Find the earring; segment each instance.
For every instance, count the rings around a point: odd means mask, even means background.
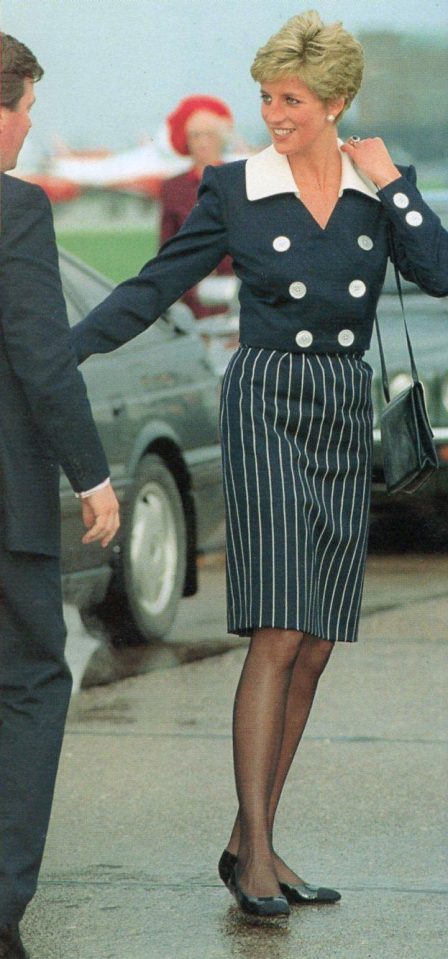
[[[336,118],[335,115],[331,114],[330,114],[328,115],[327,116],[327,120],[331,123],[333,123],[334,122]]]

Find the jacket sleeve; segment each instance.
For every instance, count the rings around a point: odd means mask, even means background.
[[[385,208],[389,219],[398,269],[404,278],[413,282],[430,295],[440,297],[448,295],[448,233],[442,226],[439,218],[424,201],[416,185],[416,170],[411,166],[405,170],[402,176],[378,191],[378,196]]]
[[[40,188],[28,185],[26,189],[15,190],[5,198],[2,207],[2,226],[0,250],[0,312],[2,336],[8,361],[24,392],[29,408],[45,447],[63,468],[73,488],[77,492],[92,488],[109,476],[109,469],[93,419],[83,379],[78,369],[72,344],[61,283],[51,209],[48,199]]]
[[[227,229],[222,199],[215,168],[207,167],[198,194],[198,200],[189,216],[177,234],[163,245],[158,255],[144,266],[138,275],[122,283],[80,323],[73,328],[73,341],[80,363],[93,353],[101,353],[113,350],[145,330],[173,303],[200,280],[214,270],[227,251]]]

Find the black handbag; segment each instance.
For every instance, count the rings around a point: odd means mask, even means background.
[[[381,364],[383,389],[386,405],[381,415],[380,426],[384,476],[387,492],[391,494],[396,492],[415,493],[439,467],[439,461],[427,412],[423,387],[418,376],[405,315],[403,298],[400,279],[394,256],[393,258],[397,287],[400,300],[409,355],[413,383],[391,400],[385,360],[377,315],[375,320]]]

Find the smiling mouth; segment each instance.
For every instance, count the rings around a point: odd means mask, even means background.
[[[272,128],[274,135],[280,137],[284,137],[294,132],[294,129],[276,128]]]

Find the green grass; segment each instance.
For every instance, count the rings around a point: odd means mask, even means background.
[[[91,231],[56,231],[59,244],[69,252],[75,255],[114,281],[119,282],[137,273],[146,261],[154,255],[158,246],[158,238],[156,232],[149,230],[127,230],[123,229],[118,232],[105,230]]]

